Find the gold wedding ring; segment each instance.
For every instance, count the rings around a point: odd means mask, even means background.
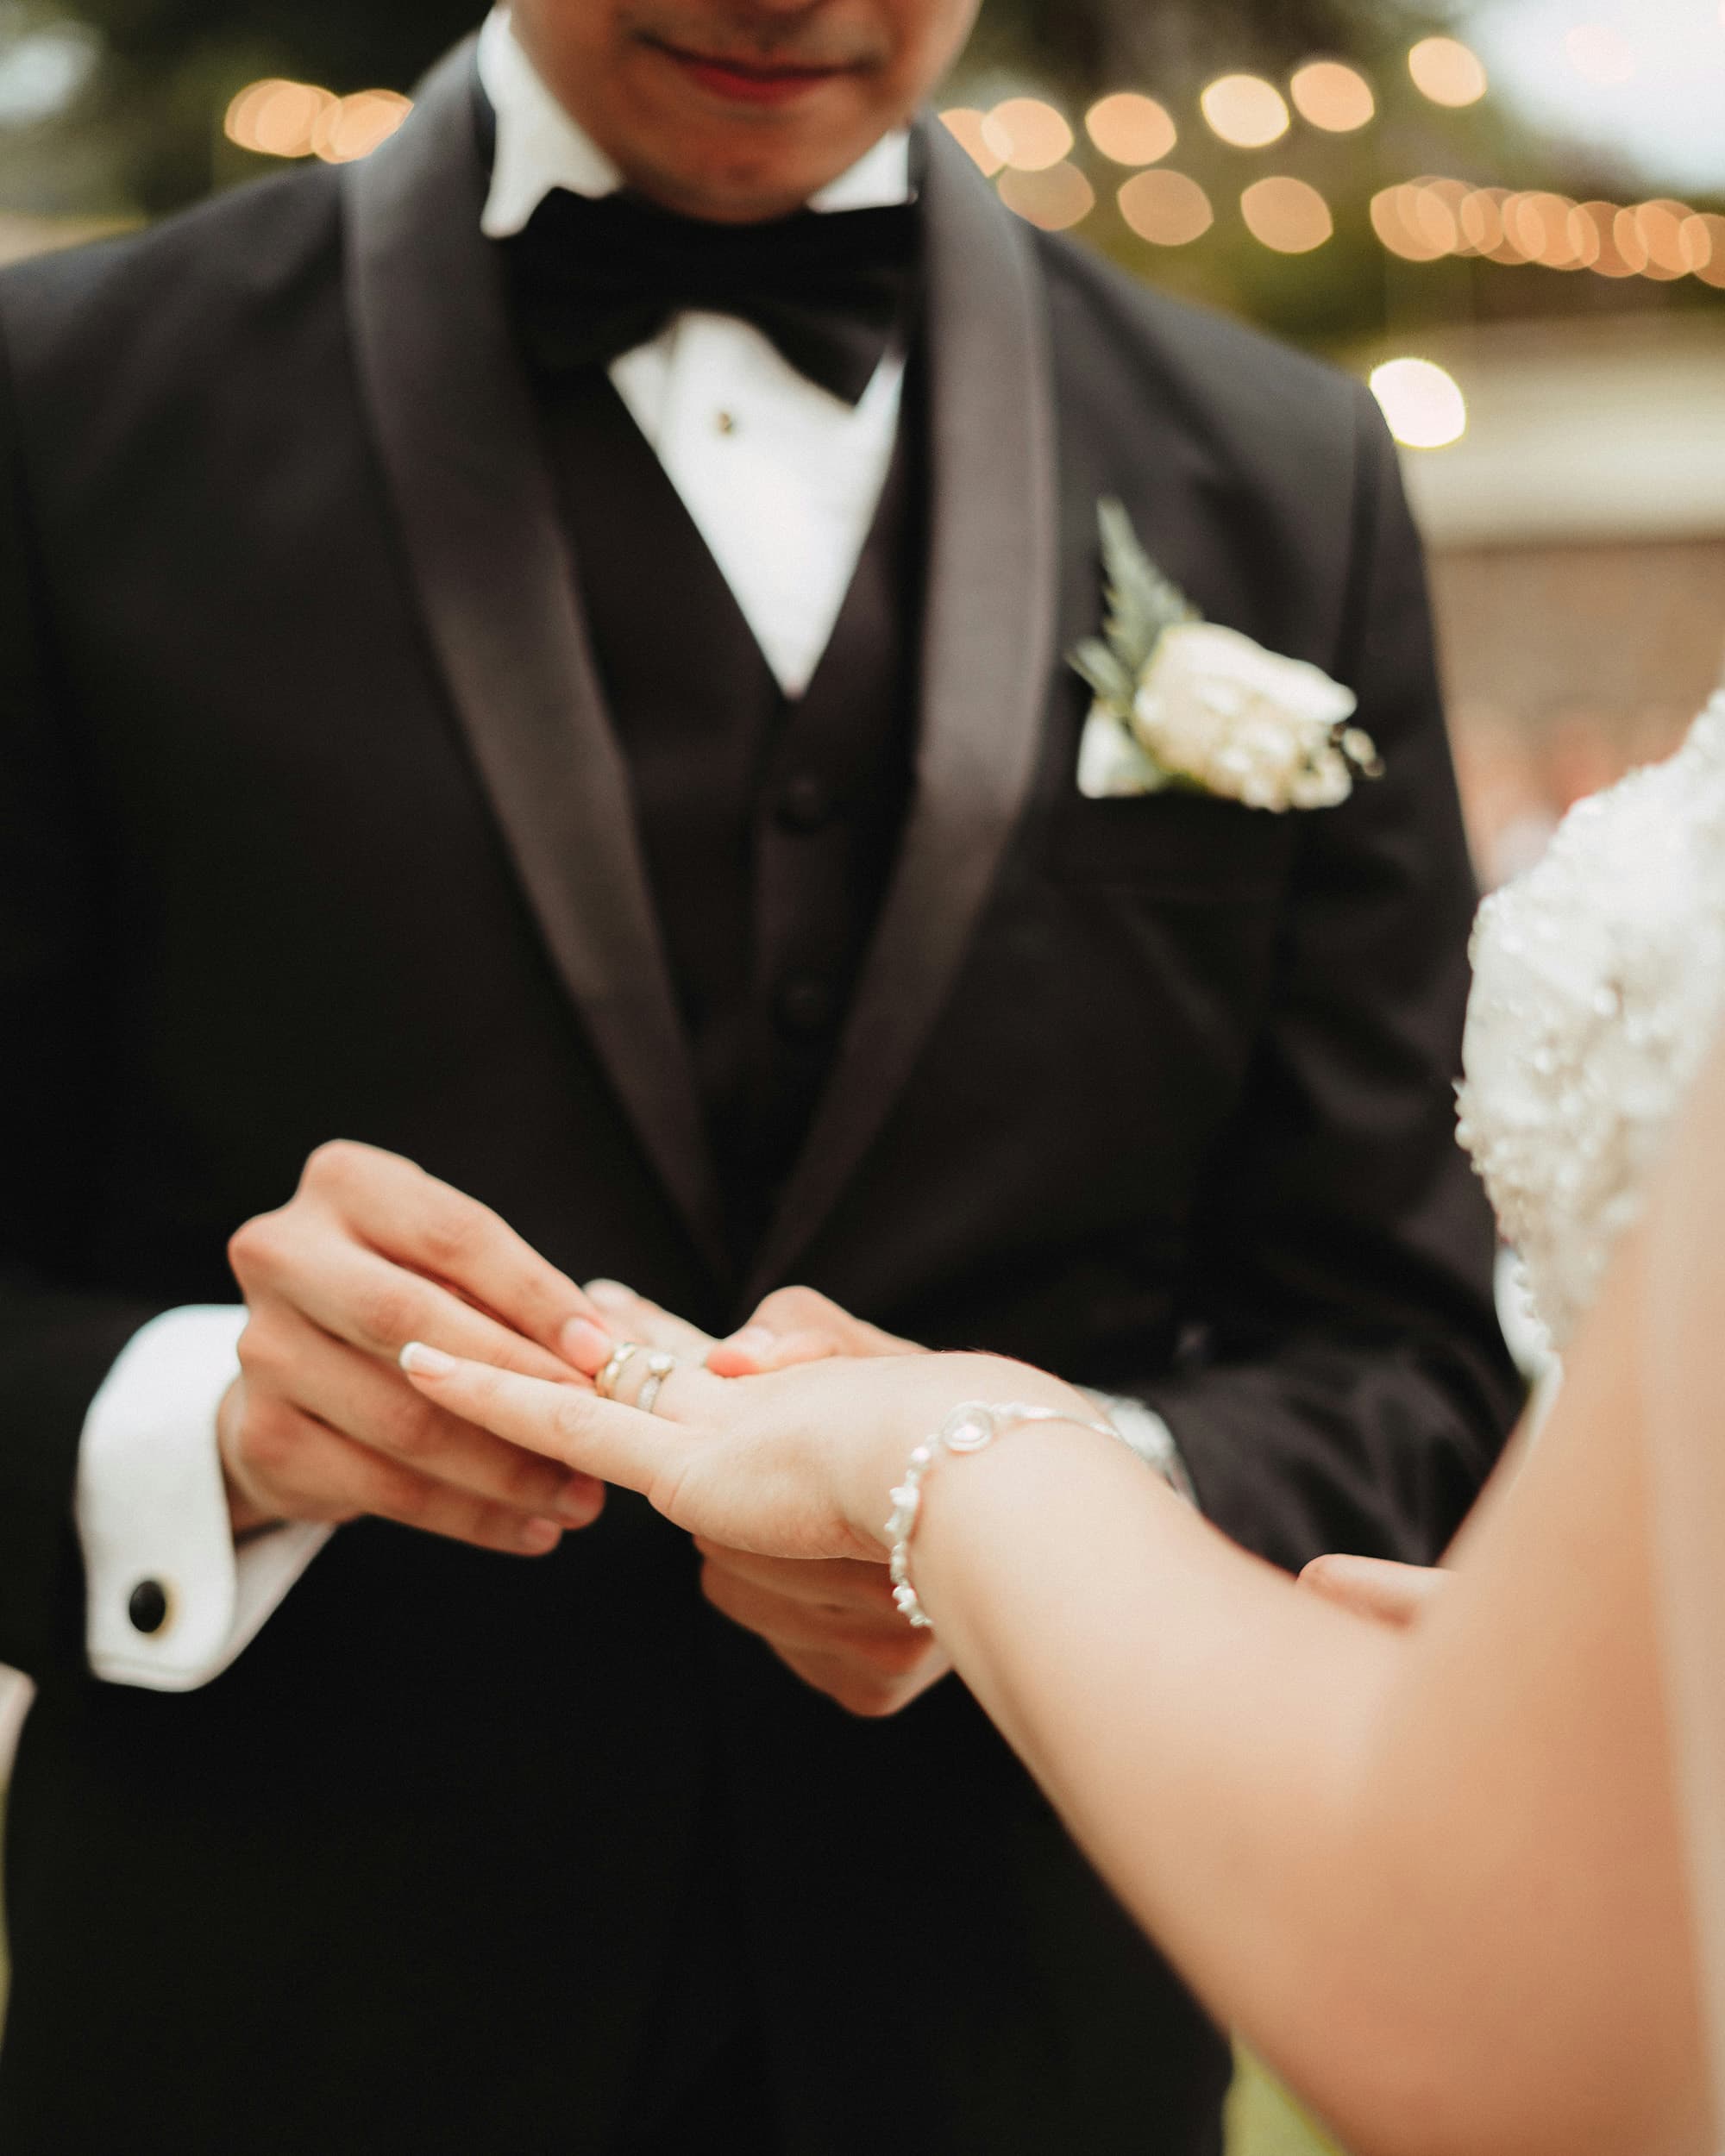
[[[649,1350],[643,1342],[625,1342],[618,1344],[594,1382],[596,1393],[608,1400],[617,1400],[618,1384],[635,1356],[645,1355],[645,1378],[632,1404],[641,1412],[651,1413],[666,1378],[678,1366],[675,1356],[663,1350]]]
[[[636,1342],[624,1342],[618,1344],[594,1382],[596,1393],[606,1399],[614,1399],[616,1385],[631,1358],[642,1351],[643,1344]]]

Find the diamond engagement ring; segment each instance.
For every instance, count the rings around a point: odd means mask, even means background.
[[[640,1413],[649,1413],[655,1412],[656,1401],[667,1377],[677,1366],[676,1357],[666,1351],[656,1351],[648,1357],[647,1375],[633,1405]]]

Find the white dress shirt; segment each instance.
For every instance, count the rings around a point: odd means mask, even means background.
[[[890,354],[856,408],[808,381],[754,327],[725,317],[689,311],[611,367],[611,377],[700,530],[782,688],[794,698],[806,688],[831,634],[870,528],[896,440],[903,358]],[[103,1679],[166,1691],[206,1683],[241,1652],[322,1547],[330,1529],[294,1524],[233,1543],[216,1438],[216,1408],[239,1369],[235,1351],[246,1313],[235,1306],[171,1310],[143,1328],[122,1353],[91,1405],[81,1440],[75,1512],[87,1578],[87,1648],[92,1668]],[[622,176],[543,85],[499,10],[482,28],[478,54],[481,82],[496,113],[496,150],[481,229],[495,239],[519,230],[552,187],[596,197],[618,190]],[[811,203],[819,211],[900,204],[909,197],[908,137],[890,135]],[[129,1614],[135,1589],[150,1581],[166,1596],[166,1619],[154,1633],[140,1632]]]
[[[903,372],[902,354],[889,354],[854,409],[799,373],[756,327],[732,317],[692,310],[677,317],[657,338],[618,358],[609,369],[612,381],[701,532],[783,690],[794,698],[805,691],[830,640],[872,523],[896,440]],[[493,239],[519,232],[552,187],[593,197],[617,191],[623,177],[545,86],[499,10],[484,23],[478,48],[480,80],[497,115],[497,147],[481,229]],[[910,195],[908,137],[902,130],[882,140],[855,166],[811,200],[815,211],[851,210],[903,203]]]

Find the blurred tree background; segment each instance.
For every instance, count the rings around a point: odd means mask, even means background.
[[[1072,158],[1095,192],[1082,235],[1135,272],[1320,348],[1338,351],[1368,345],[1392,326],[1719,304],[1720,295],[1689,278],[1678,285],[1576,277],[1461,258],[1413,263],[1386,252],[1370,221],[1373,194],[1417,175],[1446,175],[1474,185],[1634,200],[1635,175],[1532,129],[1495,97],[1455,110],[1419,94],[1404,64],[1414,41],[1457,28],[1460,10],[1441,0],[986,0],[977,30],[946,95],[985,107],[1015,91],[1034,91],[1076,117],[1097,95],[1127,87],[1157,97],[1180,126],[1178,166],[1217,205],[1216,223],[1200,246],[1156,247],[1129,228],[1116,203],[1122,174],[1080,134]],[[477,20],[473,0],[0,0],[0,206],[19,212],[121,217],[159,215],[272,166],[224,138],[222,119],[235,92],[258,78],[281,77],[326,85],[339,95],[373,87],[408,91],[424,68]],[[1293,67],[1318,55],[1350,60],[1372,86],[1378,107],[1372,126],[1346,135],[1298,125],[1276,147],[1272,169],[1314,186],[1334,214],[1334,239],[1314,252],[1288,254],[1254,241],[1235,207],[1243,188],[1266,171],[1262,154],[1229,147],[1196,119],[1200,90],[1219,74],[1249,70],[1285,85]]]
[[[220,178],[219,117],[229,95],[249,80],[271,74],[328,84],[339,92],[381,86],[405,90],[483,13],[471,0],[15,0],[0,7],[0,37],[93,32],[86,50],[95,56],[82,116],[108,140],[116,189],[146,211],[160,212],[202,195]],[[1371,60],[1442,18],[1392,0],[988,0],[960,78],[987,74],[1033,80],[1082,98],[1121,81],[1193,88],[1223,68],[1258,66],[1283,71],[1315,50]]]

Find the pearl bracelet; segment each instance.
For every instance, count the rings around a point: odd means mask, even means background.
[[[954,1409],[939,1430],[919,1444],[910,1454],[902,1483],[891,1491],[894,1510],[884,1529],[890,1541],[889,1565],[895,1605],[913,1628],[932,1629],[909,1575],[909,1545],[920,1514],[922,1483],[941,1453],[969,1454],[982,1451],[998,1436],[1028,1424],[1063,1422],[1118,1440],[1118,1433],[1109,1423],[1090,1422],[1059,1408],[1027,1403],[969,1401]]]

